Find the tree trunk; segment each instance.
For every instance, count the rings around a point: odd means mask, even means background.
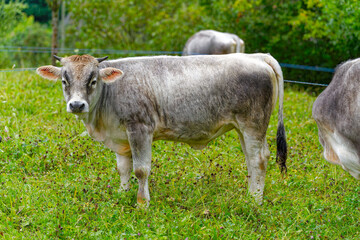
[[[61,27],[60,33],[61,31],[61,38],[60,36],[61,42],[60,48],[63,49],[65,46],[65,11],[66,5],[65,0],[62,1],[61,12],[61,24],[60,29]]]
[[[51,56],[52,61],[52,65],[54,65],[55,67],[56,61],[53,56],[54,55],[56,55],[58,51],[58,30],[59,14],[59,10],[62,0],[46,0],[46,1],[52,12],[52,31],[53,29],[52,37]]]
[[[56,10],[52,9],[52,31],[53,29],[52,36],[52,40],[51,53],[52,65],[56,66],[56,59],[52,56],[55,55],[56,55],[58,51],[58,9],[59,11],[58,7]]]

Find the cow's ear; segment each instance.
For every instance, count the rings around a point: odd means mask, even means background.
[[[124,73],[120,70],[115,68],[109,67],[107,68],[101,69],[99,73],[102,80],[106,83],[110,83],[114,82],[118,80],[122,77]]]
[[[44,66],[37,68],[36,73],[37,71],[37,74],[44,78],[55,81],[61,78],[61,68],[50,65],[46,66]]]

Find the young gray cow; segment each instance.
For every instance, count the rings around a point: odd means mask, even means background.
[[[132,169],[139,181],[139,188],[137,197],[138,203],[148,203],[150,199],[148,187],[148,179],[151,167],[151,146],[153,141],[161,139],[184,142],[198,149],[205,147],[211,140],[232,129],[238,132],[247,163],[249,179],[249,190],[259,203],[262,201],[267,163],[270,154],[266,140],[266,133],[271,114],[279,97],[278,131],[277,140],[279,162],[282,170],[286,170],[286,144],[283,120],[283,80],[281,68],[274,58],[266,54],[230,54],[219,55],[179,57],[167,56],[128,58],[106,61],[86,55],[80,56],[76,55],[64,58],[55,57],[62,63],[63,67],[45,66],[37,68],[37,73],[43,77],[52,80],[61,79],[68,112],[75,114],[83,121],[89,134],[96,140],[100,141],[116,153],[117,165],[121,180],[121,189],[128,189],[130,176]]]

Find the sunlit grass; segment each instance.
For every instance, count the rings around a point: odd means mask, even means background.
[[[264,204],[258,207],[247,193],[247,174],[245,160],[235,131],[218,138],[202,151],[195,151],[185,144],[161,141],[153,143],[153,162],[150,180],[151,204],[148,210],[136,208],[137,183],[134,176],[131,180],[131,190],[127,192],[118,192],[120,178],[115,168],[115,154],[84,134],[85,128],[74,116],[66,113],[60,84],[41,79],[31,72],[16,73],[0,73],[0,135],[4,139],[0,144],[0,238],[49,239],[59,238],[70,239],[131,239],[135,238],[150,239],[270,239],[358,239],[360,232],[360,184],[341,168],[327,163],[321,156],[322,150],[318,141],[316,124],[311,118],[311,107],[317,95],[310,90],[304,91],[287,87],[285,93],[285,121],[289,147],[288,176],[283,180],[275,161],[276,114],[273,115],[268,132],[268,140],[271,152],[266,181]]]

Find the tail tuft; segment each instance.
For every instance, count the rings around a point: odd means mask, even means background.
[[[286,173],[287,171],[286,161],[287,157],[287,147],[285,131],[284,125],[282,122],[278,125],[277,134],[277,152],[276,161],[279,166],[281,173]]]

